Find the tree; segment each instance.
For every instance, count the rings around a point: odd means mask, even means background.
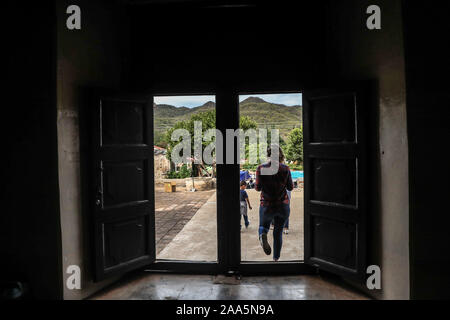
[[[154,134],[154,145],[164,148],[167,148],[167,142],[165,140],[165,134],[159,131],[155,131]]]
[[[303,135],[302,128],[294,128],[289,134],[287,139],[286,154],[286,160],[301,163],[303,162]]]
[[[166,155],[169,160],[171,160],[171,155],[173,148],[181,141],[172,141],[171,138],[173,131],[177,129],[185,129],[189,132],[191,139],[191,155],[194,156],[194,122],[198,121],[202,123],[202,135],[207,130],[216,128],[216,114],[215,110],[211,110],[192,115],[189,120],[182,121],[175,123],[175,125],[167,131],[165,135],[163,140],[167,147],[167,151]],[[257,123],[248,117],[244,116],[240,118],[240,128],[245,131],[249,129],[257,129]],[[202,153],[203,155],[204,148],[208,146],[213,140],[211,141],[202,141]],[[194,170],[194,175],[196,174],[198,169],[193,166]]]
[[[249,129],[257,129],[257,123],[249,117],[247,116],[241,116],[240,119],[240,123],[239,128],[243,129],[245,131]]]

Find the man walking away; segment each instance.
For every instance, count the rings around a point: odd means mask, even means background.
[[[273,254],[273,260],[278,261],[280,257],[282,242],[283,228],[290,212],[289,198],[287,192],[293,190],[293,184],[289,167],[282,163],[284,160],[284,155],[280,147],[276,145],[273,145],[267,149],[268,162],[260,165],[256,171],[255,191],[261,191],[259,216],[260,214],[259,240],[266,255],[271,255],[271,248],[267,240],[267,234],[270,229],[270,225],[272,220],[274,221],[273,238],[273,245],[274,249]],[[278,170],[275,174],[269,175],[261,175],[261,168],[267,168],[271,166],[271,156],[273,148],[278,148],[279,153],[279,157],[273,165],[278,165]]]

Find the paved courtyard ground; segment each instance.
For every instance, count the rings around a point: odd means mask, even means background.
[[[164,214],[164,223],[156,226],[158,235],[167,234],[161,239],[157,259],[204,261],[217,261],[217,233],[216,210],[216,195],[214,191],[209,191],[209,195],[207,192],[157,194],[157,202],[172,201],[166,203],[163,211],[169,210],[170,214]],[[292,192],[290,226],[289,235],[283,235],[283,247],[280,261],[303,260],[303,189],[296,189]],[[259,244],[257,234],[259,223],[259,193],[254,190],[247,190],[254,210],[249,210],[250,225],[248,229],[243,228],[241,232],[241,261],[271,261],[272,257],[264,254]],[[167,231],[166,225],[174,225],[171,232]],[[272,230],[269,235],[269,242],[273,244]],[[170,222],[169,219],[175,219],[177,223]],[[184,212],[179,217],[177,211]],[[190,204],[183,207],[183,203]],[[158,210],[157,212],[157,223],[158,221]],[[162,226],[163,230],[158,230]],[[192,214],[195,209],[196,213]]]
[[[166,193],[161,189],[155,189],[155,217],[156,239],[156,246],[157,258],[160,258],[159,254],[175,237],[185,226],[212,195],[215,194],[215,191],[202,191],[194,192],[178,191],[174,193]]]

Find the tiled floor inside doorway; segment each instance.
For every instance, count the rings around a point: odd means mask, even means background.
[[[317,275],[285,276],[257,277],[244,277],[240,280],[229,281],[223,276],[197,275],[157,274],[141,272],[128,276],[112,286],[95,295],[90,299],[101,300],[364,300],[368,298],[352,289]]]

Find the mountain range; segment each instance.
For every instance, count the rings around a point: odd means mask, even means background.
[[[279,128],[281,137],[286,137],[290,130],[301,125],[302,119],[302,108],[300,105],[290,106],[268,102],[258,97],[249,97],[239,103],[240,116],[246,116],[253,120],[258,124],[258,128]],[[182,107],[177,107],[165,104],[154,104],[154,113],[155,137],[161,134],[171,127],[177,122],[188,119],[194,114],[215,109],[215,102],[209,101],[200,106],[192,108]]]

